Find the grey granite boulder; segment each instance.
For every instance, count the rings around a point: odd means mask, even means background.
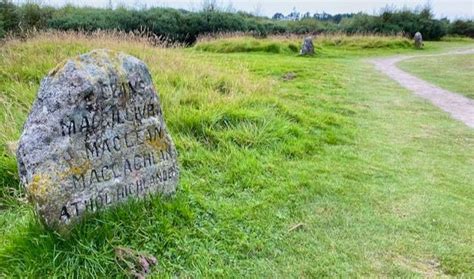
[[[414,41],[416,49],[417,48],[422,48],[423,46],[423,41],[422,34],[420,32],[416,32],[414,36]]]
[[[159,98],[154,88],[151,77],[146,65],[135,57],[106,50],[96,50],[68,60],[56,67],[42,80],[38,95],[27,120],[20,140],[17,156],[21,182],[25,185],[28,196],[46,225],[59,231],[67,229],[87,212],[92,212],[114,205],[132,198],[142,198],[151,194],[161,193],[167,195],[175,192],[179,175],[177,160],[177,152],[165,124]]]
[[[314,55],[314,48],[313,41],[312,37],[305,37],[303,43],[300,53],[300,55]]]

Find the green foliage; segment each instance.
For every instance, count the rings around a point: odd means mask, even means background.
[[[460,20],[456,20],[451,24],[449,29],[449,33],[454,35],[465,36],[472,38],[474,38],[474,21],[472,20],[465,20],[467,21]]]
[[[286,31],[290,33],[297,34],[307,34],[312,33],[314,34],[326,32],[330,33],[339,31],[338,26],[334,23],[327,21],[321,21],[311,18],[304,18],[297,21],[288,21],[286,24]]]
[[[18,14],[17,7],[9,1],[7,0],[2,0],[0,3],[0,39],[4,36],[7,31],[16,31],[18,28],[19,18]]]
[[[223,33],[240,32],[251,33],[259,37],[270,35],[290,33],[295,34],[312,34],[342,32],[351,34],[362,33],[393,35],[400,33],[412,36],[419,30],[427,40],[438,40],[447,33],[468,36],[472,35],[473,25],[472,21],[456,21],[451,25],[447,19],[438,20],[434,19],[430,9],[426,8],[420,11],[402,10],[387,10],[377,16],[373,16],[365,14],[332,16],[324,14],[319,17],[304,17],[300,20],[292,21],[279,20],[253,16],[243,12],[232,13],[220,11],[214,8],[196,12],[166,8],[154,8],[138,10],[121,7],[114,9],[105,9],[86,7],[77,7],[69,5],[59,8],[38,5],[31,1],[16,7],[10,0],[1,0],[0,5],[0,21],[3,21],[3,33],[10,31],[17,33],[25,32],[34,28],[39,29],[51,28],[59,30],[70,30],[91,32],[99,30],[112,30],[149,32],[153,35],[174,42],[193,44],[199,36],[211,33]]]
[[[139,11],[120,8],[115,10],[107,9],[82,8],[67,7],[57,10],[55,16],[49,20],[49,27],[61,30],[78,30],[93,31],[99,29],[105,30],[116,29],[126,31],[145,30],[169,40],[182,42],[192,44],[200,34],[227,32],[253,32],[259,35],[264,35],[270,32],[277,32],[278,28],[270,21],[246,16],[239,13],[227,13],[214,11],[192,12],[188,12],[181,10],[161,8],[155,8]]]
[[[4,27],[4,23],[1,19],[0,21],[0,38],[3,38],[5,36],[6,32]]]
[[[349,33],[367,33],[390,34],[392,35],[401,33],[409,35],[411,38],[417,32],[421,32],[425,40],[438,40],[442,37],[447,34],[447,27],[449,22],[442,20],[438,20],[434,19],[430,9],[426,8],[419,12],[407,10],[389,10],[385,11],[379,16],[372,16],[365,14],[358,14],[351,18],[346,18],[342,19],[341,24],[342,29]]]
[[[27,3],[18,7],[18,13],[20,18],[19,27],[23,30],[30,30],[34,28],[39,29],[45,29],[47,26],[47,22],[49,18],[51,18],[55,8],[49,7],[42,7],[35,3]]]

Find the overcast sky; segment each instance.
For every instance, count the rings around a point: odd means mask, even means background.
[[[271,16],[277,12],[281,12],[286,15],[294,8],[303,13],[308,11],[312,13],[319,12],[326,12],[332,14],[357,12],[361,11],[373,14],[378,12],[387,5],[400,8],[405,7],[414,8],[423,6],[428,2],[424,0],[337,0],[311,1],[282,1],[260,0],[245,1],[241,0],[216,0],[219,5],[225,9],[231,7],[235,10],[242,10],[267,16]],[[474,0],[429,0],[437,18],[446,17],[451,19],[460,18],[474,18]],[[132,7],[148,7],[155,6],[164,7],[183,8],[189,10],[198,10],[202,6],[203,0],[163,0],[159,1],[147,0],[121,0],[112,2],[114,6],[121,4]],[[110,0],[36,0],[36,2],[57,6],[66,4],[83,5],[98,7],[106,7]],[[13,2],[23,2],[27,0],[17,0]]]

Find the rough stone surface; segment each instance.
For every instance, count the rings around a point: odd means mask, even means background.
[[[51,71],[42,81],[38,95],[24,127],[17,153],[20,177],[26,188],[29,198],[34,204],[39,215],[45,224],[60,231],[68,228],[87,212],[92,212],[134,198],[141,198],[151,194],[161,193],[167,195],[175,192],[179,174],[176,149],[165,125],[159,99],[153,86],[151,77],[145,64],[136,58],[125,54],[104,50],[96,50],[66,61]]]
[[[314,48],[313,41],[312,37],[306,37],[303,42],[303,44],[300,53],[302,55],[314,55]]]
[[[422,34],[420,32],[416,32],[414,36],[415,47],[418,48],[422,48],[423,44]]]

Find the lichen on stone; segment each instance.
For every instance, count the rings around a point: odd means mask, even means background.
[[[66,60],[53,69],[43,81],[36,101],[25,125],[20,141],[17,157],[21,181],[26,184],[28,194],[45,224],[60,231],[81,219],[84,214],[133,198],[155,193],[169,194],[175,192],[179,174],[176,149],[170,135],[168,134],[161,110],[159,98],[154,89],[150,74],[144,63],[137,59],[125,54],[107,50],[96,50],[91,52]],[[157,129],[161,133],[149,138],[143,138],[137,133],[148,129]],[[98,125],[90,124],[98,118]]]
[[[26,187],[29,198],[40,203],[44,203],[48,198],[48,197],[52,191],[54,191],[56,187],[54,185],[51,180],[51,177],[48,175],[38,173],[33,176],[31,181]]]

